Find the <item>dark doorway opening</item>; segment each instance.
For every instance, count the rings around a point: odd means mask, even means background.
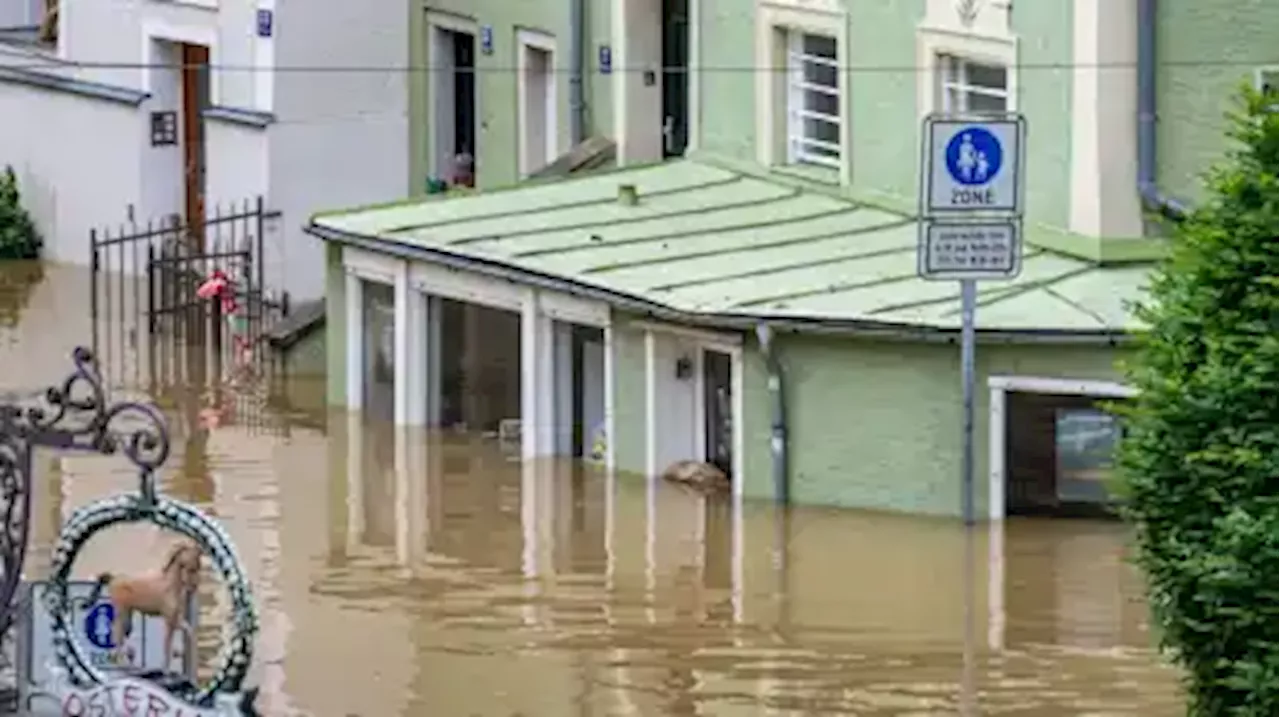
[[[662,0],[662,68],[663,157],[683,156],[688,145],[689,123],[689,100],[688,69],[689,55],[688,0]]]
[[[1114,449],[1120,434],[1120,426],[1115,416],[1106,411],[1100,400],[1085,396],[1029,393],[1012,391],[1006,395],[1006,506],[1008,515],[1032,515],[1066,517],[1106,517],[1114,514],[1115,500],[1108,490]]]
[[[704,449],[707,462],[714,464],[733,480],[733,442],[732,359],[729,354],[712,350],[703,350],[703,378],[704,390],[705,442]]]

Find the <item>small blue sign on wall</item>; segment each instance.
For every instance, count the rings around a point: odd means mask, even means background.
[[[261,38],[268,38],[272,37],[273,31],[273,11],[269,9],[263,9],[261,8],[256,11],[256,18],[257,36]]]
[[[598,51],[598,62],[600,73],[606,75],[612,73],[612,54],[610,45],[600,45]]]
[[[492,26],[483,24],[480,28],[480,41],[482,54],[491,55],[493,51],[493,33]]]

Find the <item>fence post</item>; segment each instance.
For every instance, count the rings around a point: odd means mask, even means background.
[[[95,355],[99,354],[98,328],[99,318],[98,293],[98,280],[99,264],[97,234],[97,228],[90,229],[91,267],[90,292],[90,301],[92,332],[92,349]]]
[[[156,389],[157,373],[157,363],[156,340],[157,329],[156,306],[156,258],[154,245],[149,238],[147,249],[147,266],[146,270],[147,282],[147,328],[148,366],[148,383],[153,396]]]

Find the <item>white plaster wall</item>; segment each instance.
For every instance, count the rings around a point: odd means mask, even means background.
[[[147,70],[151,96],[140,105],[137,114],[137,128],[141,156],[140,160],[141,200],[136,214],[143,221],[154,219],[163,220],[173,214],[182,215],[185,210],[185,192],[184,159],[181,138],[182,117],[181,72],[174,65],[181,63],[181,52],[178,45],[165,40],[149,39],[146,43],[146,59],[151,66]],[[151,146],[149,114],[158,111],[176,111],[180,143],[167,146]]]
[[[0,163],[12,165],[18,175],[24,203],[45,239],[45,258],[87,264],[89,260],[88,233],[91,227],[125,222],[129,205],[139,204],[141,141],[135,107],[10,83],[0,83]]]
[[[268,277],[276,276],[297,299],[317,298],[324,293],[324,250],[320,242],[301,231],[311,215],[318,211],[397,199],[409,194],[407,73],[379,71],[315,72],[279,72],[275,78],[274,99],[277,122],[270,128],[271,144],[269,163],[270,200],[274,208],[284,212],[280,232],[267,257]],[[322,11],[313,0],[281,0],[277,6],[275,54],[277,63],[294,67],[326,66],[380,68],[403,66],[407,58],[408,36],[405,3],[387,0],[354,3],[326,0]]]
[[[684,380],[676,379],[675,367],[677,359],[684,355],[694,362],[698,350],[696,344],[678,336],[654,332],[655,388],[655,462],[654,470],[659,473],[676,460],[701,459],[701,450],[697,443],[697,382],[693,372]]]
[[[210,210],[214,207],[224,207],[232,204],[239,205],[260,195],[266,196],[269,192],[269,130],[224,121],[208,120],[206,124],[206,203]]]
[[[162,3],[143,0],[118,0],[114,2],[80,2],[68,4],[61,23],[60,56],[81,63],[128,64],[132,67],[82,67],[73,71],[79,79],[138,89],[148,89],[149,79],[143,65],[147,59],[148,36],[209,45],[213,64],[245,69],[222,71],[215,76],[212,90],[214,104],[270,110],[266,107],[256,107],[254,99],[254,72],[247,70],[254,62],[257,38],[255,30],[256,2],[252,0],[174,0]]]
[[[619,163],[625,164],[660,160],[663,152],[661,74],[662,35],[661,30],[661,0],[612,0],[615,88],[615,133]],[[657,73],[652,86],[644,85],[644,69]]]

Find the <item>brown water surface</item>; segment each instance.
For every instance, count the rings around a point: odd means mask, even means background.
[[[1180,715],[1176,677],[1152,652],[1139,578],[1125,560],[1127,534],[1119,523],[1020,519],[967,531],[955,522],[824,509],[776,510],[769,505],[705,498],[678,487],[610,476],[566,462],[519,463],[490,441],[393,431],[343,414],[308,418],[278,414],[250,395],[221,426],[205,432],[194,421],[198,391],[166,396],[177,449],[164,478],[164,490],[202,506],[225,523],[254,582],[262,619],[252,679],[263,685],[266,714],[381,717],[432,715],[923,715],[927,714],[1088,715]],[[14,325],[0,327],[0,389],[26,391],[65,374],[70,347],[85,341],[83,308],[67,298],[83,285],[83,273],[52,267],[29,293]],[[38,466],[30,576],[40,576],[59,521],[87,502],[135,485],[122,458],[44,455]],[[158,559],[161,537],[133,526],[106,535],[81,553],[79,573],[147,568]],[[223,599],[211,573],[202,588],[202,654],[217,650]]]

